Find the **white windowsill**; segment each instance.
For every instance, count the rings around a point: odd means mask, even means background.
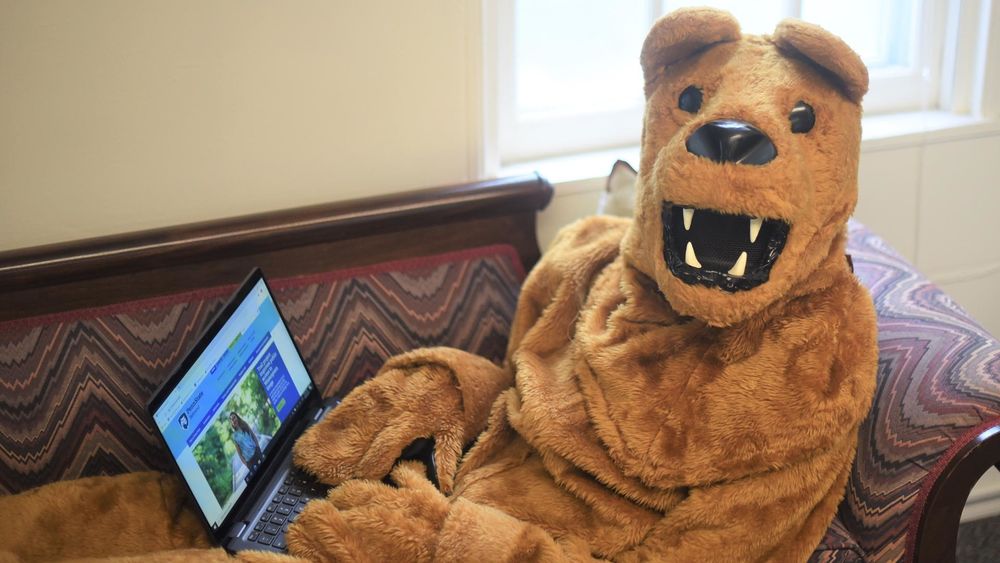
[[[943,111],[925,111],[878,115],[862,118],[863,137],[861,149],[862,153],[987,136],[1000,134],[1000,120],[961,115]],[[603,182],[616,160],[624,160],[638,168],[640,146],[636,145],[515,163],[499,167],[499,176],[505,176],[537,172],[557,186],[556,196],[603,189]]]

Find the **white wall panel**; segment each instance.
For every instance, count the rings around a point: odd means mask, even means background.
[[[991,274],[965,280],[940,283],[941,288],[992,334],[1000,339],[1000,299],[997,294],[1000,289],[1000,268]]]
[[[859,197],[854,216],[881,236],[904,256],[912,261],[916,259],[917,207],[917,195],[920,178],[920,147],[907,147],[897,149],[862,152],[859,169]]]
[[[539,214],[537,224],[539,243],[542,249],[546,249],[561,228],[583,217],[596,214],[601,193],[605,185],[605,178],[597,178],[574,183],[573,187],[560,193],[560,188],[565,186],[557,186],[555,195],[548,208]]]
[[[962,514],[961,521],[965,522],[994,516],[1000,512],[1000,473],[994,468],[990,468],[979,480],[971,492]]]
[[[1000,136],[930,144],[925,147],[921,170],[922,180],[920,191],[917,265],[933,278],[971,270],[981,270],[1000,263]]]

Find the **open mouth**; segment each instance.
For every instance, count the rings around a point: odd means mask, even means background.
[[[664,257],[671,272],[685,283],[717,287],[729,292],[749,290],[767,281],[771,268],[784,247],[789,231],[789,224],[781,220],[722,213],[718,211],[679,206],[665,201],[662,210],[664,245]]]

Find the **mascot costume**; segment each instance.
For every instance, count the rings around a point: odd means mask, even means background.
[[[396,357],[295,444],[295,463],[333,487],[325,500],[312,501],[287,533],[290,555],[238,552],[244,560],[401,561],[801,561],[807,559],[833,518],[852,465],[858,429],[872,398],[877,357],[874,305],[845,257],[846,222],[856,203],[862,97],[867,89],[867,71],[858,56],[838,38],[813,25],[791,20],[780,23],[772,36],[743,36],[731,15],[710,9],[684,9],[656,22],[642,49],[646,106],[635,219],[589,218],[564,228],[527,279],[521,293],[504,368],[456,349],[422,349]],[[221,550],[194,550],[207,545],[196,518],[182,508],[180,488],[171,479],[149,473],[50,485],[34,492],[0,500],[5,513],[26,515],[13,520],[4,547],[12,559],[144,554],[142,560],[230,557]],[[395,463],[403,448],[421,436],[435,439],[436,487],[415,462]],[[94,502],[116,510],[115,515],[73,518]],[[163,499],[137,507],[135,498]]]

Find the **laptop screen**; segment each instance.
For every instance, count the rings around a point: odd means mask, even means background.
[[[301,405],[311,389],[312,382],[263,278],[257,275],[257,281],[193,361],[153,413],[153,418],[191,491],[213,530],[221,525],[260,467],[279,429]]]

